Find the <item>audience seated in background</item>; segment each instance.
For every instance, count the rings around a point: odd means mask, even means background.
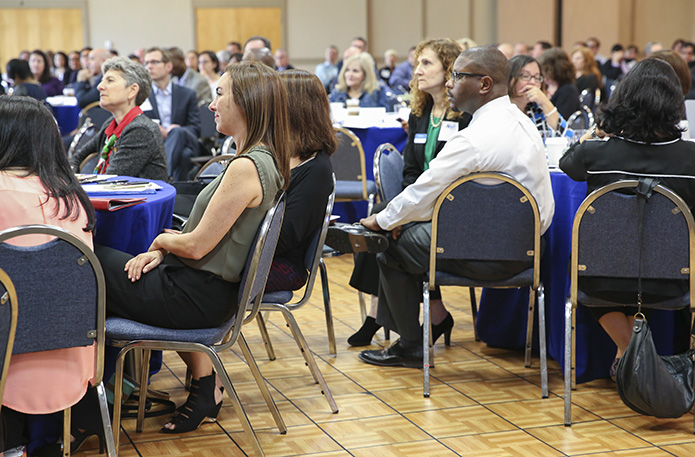
[[[124,57],[115,57],[107,60],[103,65],[102,71],[104,76],[98,87],[101,96],[100,101],[101,107],[112,113],[114,118],[104,123],[99,132],[70,158],[70,164],[77,172],[81,163],[90,153],[100,153],[100,157],[94,173],[133,176],[149,179],[168,180],[167,165],[162,138],[158,127],[153,121],[143,114],[139,106],[145,101],[150,93],[152,81],[150,75],[143,66]],[[85,169],[86,174],[92,172]]]
[[[437,39],[420,42],[415,51],[416,64],[411,82],[411,113],[408,120],[408,138],[403,153],[404,165],[401,187],[405,188],[417,180],[454,134],[467,126],[471,118],[470,113],[463,113],[450,109],[445,85],[452,72],[454,63],[460,53],[459,44],[449,39]],[[351,346],[365,346],[370,344],[374,334],[382,327],[376,323],[377,311],[377,298],[379,287],[379,270],[375,254],[361,252],[354,255],[355,266],[349,284],[356,289],[372,296],[372,305],[367,317],[361,328],[347,340]],[[443,334],[450,334],[453,324],[453,319],[444,306],[438,286],[430,295],[431,299],[430,303],[433,325],[433,341]],[[381,211],[388,202],[379,202],[373,208],[374,213]]]
[[[610,56],[601,66],[601,72],[608,80],[615,81],[619,81],[624,75],[626,73],[624,65],[624,57],[625,53],[624,48],[620,43],[613,45]]]
[[[422,290],[422,275],[429,269],[429,258],[432,212],[436,200],[444,189],[461,176],[480,171],[499,171],[508,173],[523,184],[535,198],[539,207],[542,233],[549,227],[554,210],[554,203],[542,140],[532,122],[511,103],[508,96],[509,64],[504,55],[494,47],[479,47],[464,51],[456,60],[451,77],[446,84],[450,109],[471,114],[473,118],[468,127],[453,135],[436,158],[429,163],[429,168],[390,202],[384,210],[361,221],[369,230],[391,230],[393,239],[386,251],[377,255],[380,273],[377,323],[399,334],[401,338],[387,349],[362,351],[359,358],[367,363],[384,366],[422,367],[423,356],[422,335],[419,320],[419,306]],[[437,269],[480,279],[503,279],[530,267],[526,263],[447,261],[438,262]]]
[[[145,58],[145,66],[152,79],[152,89],[149,94],[148,100],[150,105],[143,109],[145,115],[157,122],[164,144],[168,174],[174,181],[186,181],[192,166],[191,158],[199,155],[200,149],[198,138],[200,134],[200,119],[196,94],[193,90],[173,83],[169,75],[173,67],[170,55],[167,51],[157,47],[148,49]]]
[[[376,77],[374,59],[367,53],[362,53],[352,57],[347,60],[340,71],[337,84],[331,92],[330,97],[330,102],[341,102],[345,103],[347,99],[359,99],[359,107],[383,107],[390,111],[393,101],[386,96],[386,91],[379,84]]]
[[[282,48],[278,48],[275,52],[275,67],[278,71],[282,71],[289,70],[294,68],[289,62],[289,58],[286,50]]]
[[[100,94],[97,87],[101,81],[102,77],[101,69],[104,62],[111,57],[111,53],[105,49],[97,48],[88,52],[88,63],[79,71],[74,85],[75,95],[79,107],[83,108],[90,104],[100,100]]]
[[[590,37],[585,40],[586,47],[588,47],[594,55],[595,60],[599,66],[603,65],[608,59],[604,56],[599,53],[601,44],[597,37]]]
[[[574,50],[571,55],[571,59],[575,70],[575,75],[576,79],[575,83],[580,94],[583,90],[588,89],[592,95],[596,89],[602,87],[602,75],[594,59],[594,55],[589,48],[581,46]]]
[[[68,64],[71,71],[68,81],[64,81],[67,85],[71,86],[75,83],[77,76],[78,72],[82,69],[80,57],[80,53],[77,51],[71,51],[68,56]]]
[[[684,103],[682,86],[673,68],[667,62],[650,58],[639,63],[624,78],[598,116],[598,136],[608,136],[608,141],[596,141],[590,131],[560,159],[560,168],[574,180],[587,182],[587,194],[607,184],[624,179],[638,179],[646,175],[658,178],[661,184],[675,192],[683,198],[691,210],[695,209],[695,162],[691,159],[695,154],[695,143],[681,140],[680,122]],[[637,310],[636,306],[622,306],[613,308],[589,308],[617,346],[616,358],[610,373],[614,376],[616,363],[627,347],[632,334],[633,317]],[[595,278],[583,276],[579,278],[579,289],[588,295],[627,305],[635,305],[637,297],[636,283],[633,278]],[[681,296],[688,292],[688,280],[664,280],[642,279],[643,303],[651,303]]]
[[[195,50],[189,50],[186,54],[185,59],[185,63],[187,67],[196,71],[198,71],[198,52]]]
[[[510,69],[508,87],[508,92],[511,102],[514,104],[532,120],[543,137],[572,135],[572,132],[568,130],[566,121],[545,93],[544,77],[537,61],[529,56],[516,56],[509,60]]]
[[[43,104],[31,98],[0,96],[0,197],[2,204],[0,215],[0,230],[27,224],[47,224],[63,228],[91,247],[96,220],[92,205],[71,170],[51,111]],[[93,346],[12,355],[10,362],[0,419],[0,452],[25,444],[30,455],[35,455],[36,447],[57,441],[61,435],[62,413],[52,422],[45,417],[38,416],[78,404],[72,411],[78,410],[94,370],[95,352]],[[82,429],[84,435],[102,426],[72,418],[73,430]],[[42,235],[12,241],[27,245],[40,244],[50,240]],[[44,433],[38,433],[32,423],[42,420]],[[47,306],[59,306],[59,303],[47,303]],[[46,428],[53,428],[52,433],[47,433]],[[49,422],[55,427],[45,427]]]
[[[338,58],[338,47],[331,45],[325,49],[325,61],[322,63],[317,65],[315,69],[315,73],[325,87],[327,92],[329,91],[331,81],[337,80],[338,72],[337,60]]]
[[[248,38],[244,45],[244,54],[250,50],[254,49],[265,48],[272,49],[271,43],[269,39],[263,36],[256,35]]]
[[[408,91],[410,81],[412,77],[413,68],[415,63],[415,45],[409,49],[408,58],[403,62],[397,65],[394,69],[388,83],[390,87],[401,90],[403,93]]]
[[[308,276],[304,260],[306,253],[313,238],[322,225],[328,199],[333,187],[333,173],[329,156],[336,150],[337,142],[330,116],[330,109],[324,88],[316,76],[303,70],[289,70],[281,73],[280,77],[287,91],[288,99],[288,109],[290,152],[290,179],[286,194],[286,206],[278,243],[266,286],[266,291],[296,290],[305,285]]]
[[[543,53],[548,50],[552,48],[552,46],[549,42],[545,41],[537,41],[531,51],[531,55],[534,59],[538,60]]]
[[[29,61],[29,66],[34,77],[41,85],[48,96],[62,95],[63,83],[52,75],[50,63],[45,53],[40,50],[35,50],[30,54]]]
[[[264,64],[270,68],[275,69],[275,60],[269,48],[264,47],[262,48],[253,48],[247,51],[244,55],[242,61],[258,61]]]
[[[167,50],[171,59],[172,68],[171,73],[173,82],[178,85],[193,90],[196,94],[198,105],[207,104],[212,100],[210,87],[206,79],[199,72],[194,69],[186,67],[185,58],[181,49],[177,47],[172,47]]]
[[[385,65],[378,70],[378,74],[379,78],[387,84],[389,83],[389,80],[395,68],[397,61],[397,53],[395,49],[389,49],[384,52],[384,63]]]
[[[8,78],[13,81],[12,90],[12,95],[28,96],[36,99],[42,101],[46,99],[47,95],[45,91],[34,77],[27,61],[19,59],[11,59],[6,66],[6,70]]]
[[[661,50],[651,54],[648,58],[653,58],[665,61],[673,68],[677,76],[682,87],[684,96],[687,96],[691,89],[691,75],[687,65],[679,54],[671,50]]]
[[[550,100],[557,109],[564,119],[568,119],[574,112],[580,109],[579,96],[579,92],[575,84],[575,71],[573,66],[564,50],[556,47],[546,51],[541,55],[539,61],[547,88],[547,92],[550,97]]]
[[[66,53],[62,51],[59,51],[54,54],[53,60],[54,64],[51,71],[53,76],[61,82],[64,86],[68,84],[70,77],[72,71],[68,64],[68,57]]]
[[[658,41],[649,41],[645,46],[644,51],[645,57],[648,57],[655,53],[664,49],[662,43]]]
[[[681,56],[688,66],[691,76],[691,87],[689,92],[686,96],[686,99],[695,99],[695,43],[683,41],[678,52]]]
[[[289,148],[286,92],[277,72],[258,62],[244,62],[227,67],[217,89],[217,95],[210,106],[220,133],[234,137],[239,152],[222,173],[198,195],[183,232],[167,231],[156,238],[148,251],[135,257],[109,248],[97,248],[96,253],[104,270],[106,283],[106,313],[151,325],[175,329],[217,328],[234,316],[239,306],[236,302],[244,266],[255,236],[278,191],[286,187],[289,180]],[[207,418],[216,419],[222,404],[221,381],[214,371],[212,363],[205,353],[180,353],[192,374],[191,390],[187,400],[161,429],[161,433],[182,433],[196,429]]]
[[[513,56],[514,48],[512,44],[508,43],[500,43],[497,47],[497,49],[501,51],[505,56],[508,60],[509,59]]]

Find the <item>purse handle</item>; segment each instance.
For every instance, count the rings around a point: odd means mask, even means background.
[[[644,207],[648,200],[653,195],[653,189],[660,183],[656,178],[644,177],[639,179],[639,180],[636,190],[638,209],[638,215],[637,219],[638,229],[638,282],[637,299],[638,311],[635,317],[642,314],[641,312],[642,300],[642,276],[641,272],[643,244],[643,235]]]

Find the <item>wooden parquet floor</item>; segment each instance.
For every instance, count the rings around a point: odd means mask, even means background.
[[[267,456],[357,456],[475,456],[486,457],[597,456],[628,457],[695,456],[692,414],[676,420],[642,417],[623,405],[611,380],[599,380],[579,385],[573,396],[573,427],[563,426],[563,382],[558,363],[549,360],[550,398],[540,399],[539,359],[534,357],[532,368],[524,368],[522,351],[495,349],[474,341],[467,290],[448,287],[443,296],[455,322],[451,348],[440,342],[435,347],[436,366],[432,371],[432,396],[428,399],[422,398],[422,371],[417,369],[373,367],[356,359],[360,348],[350,348],[345,341],[361,324],[356,292],[346,284],[353,264],[350,255],[327,260],[337,339],[338,356],[329,355],[319,284],[310,303],[295,314],[340,409],[340,413],[332,414],[280,315],[270,315],[268,326],[278,359],[269,362],[256,325],[249,325],[244,332],[289,430],[280,436],[238,349],[224,355],[225,364]],[[181,435],[166,435],[157,433],[166,418],[147,418],[143,433],[135,433],[135,420],[125,419],[121,432],[120,457],[149,457],[172,456],[193,457],[254,455],[227,398],[217,423],[203,424],[197,431]],[[162,371],[152,378],[152,388],[168,391],[179,405],[187,397],[183,387],[184,365],[174,353],[166,353]],[[98,455],[97,441],[93,437],[77,455]],[[380,331],[373,348],[388,344]]]

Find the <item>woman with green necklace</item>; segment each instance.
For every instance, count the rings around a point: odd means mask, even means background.
[[[412,97],[411,112],[408,122],[408,140],[403,151],[404,163],[402,187],[404,188],[413,183],[428,167],[430,162],[444,146],[451,136],[468,125],[471,119],[471,114],[452,112],[449,108],[445,85],[451,74],[453,65],[461,50],[458,44],[450,39],[432,39],[420,43],[415,50],[416,63],[410,85]],[[381,326],[376,323],[376,296],[378,292],[378,268],[375,254],[358,253],[355,259],[355,268],[349,284],[361,291],[372,295],[372,304],[370,312],[361,329],[347,340],[351,346],[365,346],[370,344],[373,336]],[[453,325],[453,319],[443,305],[439,288],[430,293],[433,330],[433,342],[444,333],[447,344]],[[377,212],[383,208],[377,205],[372,212]]]

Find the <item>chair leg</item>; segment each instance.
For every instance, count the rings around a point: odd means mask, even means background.
[[[140,381],[139,379],[140,386],[138,408],[136,427],[136,432],[141,433],[144,428],[145,411],[148,387],[149,369],[149,364],[151,351],[148,349],[142,349],[142,360],[140,374]]]
[[[433,347],[431,339],[430,299],[429,294],[429,284],[426,280],[423,284],[423,398],[430,398],[430,366],[433,361]]]
[[[329,344],[329,351],[331,355],[336,356],[337,354],[335,333],[334,326],[328,280],[326,267],[322,259],[319,259],[319,268],[321,280],[324,306]]]
[[[474,287],[469,287],[469,291],[471,306],[471,310],[473,322],[474,334],[475,341],[480,341],[477,329],[477,305],[475,289]]]
[[[292,313],[283,305],[278,308],[281,310],[297,344],[314,379],[320,386],[322,394],[324,394],[333,414],[338,413],[338,407],[322,374],[294,317]]]
[[[101,418],[103,426],[106,445],[107,457],[117,457],[117,450],[114,441],[113,429],[111,424],[107,399],[103,382],[100,382],[95,388],[98,396]]]
[[[564,426],[571,426],[571,406],[572,374],[572,363],[571,361],[573,349],[573,341],[574,337],[573,333],[573,313],[571,299],[568,297],[565,304],[565,343],[564,366]]]
[[[220,377],[229,397],[233,403],[233,407],[241,424],[244,431],[248,436],[255,453],[260,457],[264,457],[264,453],[243,407],[239,397],[231,382],[227,372],[218,355],[211,350],[206,350],[205,352],[210,358],[216,371]]]
[[[256,320],[258,325],[261,336],[263,340],[268,357],[270,361],[276,360],[276,356],[269,336],[265,322],[265,319],[262,312],[259,312],[256,316]]]
[[[71,443],[71,407],[63,409],[63,443]],[[63,457],[70,457],[71,453],[71,446],[67,446],[63,445]]]
[[[114,432],[113,436],[114,442],[114,447],[117,451],[119,447],[120,431],[122,401],[122,388],[124,369],[124,363],[126,354],[132,349],[126,346],[127,347],[122,348],[117,357],[114,384],[113,419],[112,424]]]
[[[539,324],[539,339],[540,353],[541,375],[541,380],[542,398],[548,398],[549,394],[548,383],[547,352],[546,320],[545,307],[545,302],[544,287],[540,283],[537,295],[538,302]]]
[[[262,376],[256,362],[242,333],[240,333],[237,341],[247,362],[257,384],[264,398],[270,412],[274,419],[280,433],[281,434],[286,434],[287,430],[286,426],[268,388],[265,380]]]
[[[527,329],[526,333],[525,354],[525,367],[527,368],[531,367],[532,361],[532,350],[533,330],[534,314],[536,299],[536,291],[531,288],[529,292],[529,300],[527,318]]]

